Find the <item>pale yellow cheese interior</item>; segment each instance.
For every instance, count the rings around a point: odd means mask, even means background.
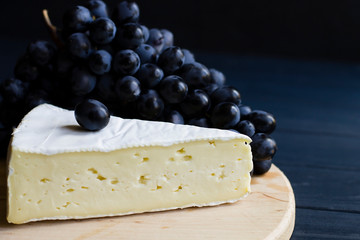
[[[120,215],[195,206],[215,205],[240,199],[248,193],[250,186],[250,178],[249,173],[252,168],[252,157],[249,143],[242,139],[235,139],[228,141],[196,141],[169,146],[137,147],[124,149],[108,152],[78,152],[47,155],[28,153],[13,149],[10,154],[8,184],[8,221],[16,224],[45,219],[60,219],[83,218]]]

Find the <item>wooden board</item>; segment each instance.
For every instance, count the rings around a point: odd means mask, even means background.
[[[20,225],[14,225],[6,222],[6,186],[5,163],[1,161],[0,174],[0,240],[22,240],[29,239],[46,240],[67,239],[78,240],[99,239],[103,240],[112,239],[130,239],[134,240],[140,239],[237,239],[256,240],[289,239],[293,231],[295,219],[295,203],[293,191],[287,178],[274,164],[270,171],[264,175],[252,178],[252,192],[248,197],[233,204],[226,204],[214,207],[192,208],[160,212],[117,217],[80,220],[50,221],[36,222]]]

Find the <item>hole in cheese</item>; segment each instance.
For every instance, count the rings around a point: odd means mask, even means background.
[[[93,172],[91,173],[96,174],[99,172],[97,170],[93,168],[89,168],[88,171]]]
[[[176,151],[178,152],[176,153],[185,154],[185,152],[186,152],[184,148],[182,148]]]
[[[108,178],[106,178],[99,174],[97,177],[97,179],[100,179],[98,180],[103,181],[107,179]]]
[[[192,156],[190,155],[185,155],[183,158],[184,161],[188,161],[192,160]]]

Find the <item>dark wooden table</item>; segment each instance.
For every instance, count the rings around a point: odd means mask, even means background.
[[[227,75],[228,83],[239,89],[242,95],[243,103],[250,106],[254,109],[260,109],[268,111],[274,114],[277,120],[277,130],[272,134],[278,145],[279,149],[274,159],[274,163],[287,175],[295,192],[296,206],[296,223],[292,239],[360,239],[360,105],[360,63],[350,63],[300,60],[268,57],[255,57],[209,53],[196,53],[196,59],[208,66],[222,71]],[[21,40],[0,38],[0,79],[10,76],[16,59],[25,49],[27,43]]]
[[[294,190],[296,202],[296,219],[295,228],[292,239],[360,239],[360,90],[360,63],[346,63],[258,57],[251,57],[228,55],[198,54],[198,58],[209,67],[215,67],[225,72],[228,79],[228,83],[238,88],[242,95],[243,103],[249,105],[254,109],[262,109],[273,113],[277,120],[277,130],[272,134],[278,145],[279,149],[274,159],[274,163],[286,174],[290,181]]]

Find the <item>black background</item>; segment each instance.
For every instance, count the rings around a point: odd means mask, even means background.
[[[248,54],[295,57],[318,59],[351,60],[360,60],[360,2],[354,0],[320,1],[305,0],[285,1],[257,0],[247,0],[233,1],[229,0],[215,1],[200,0],[196,1],[184,0],[154,0],[137,1],[141,11],[141,23],[149,27],[166,28],[174,32],[176,45],[195,51],[231,52],[238,54]],[[29,40],[46,39],[48,35],[42,19],[41,9],[47,8],[53,23],[61,28],[61,16],[68,7],[75,5],[81,5],[85,1],[35,0],[18,0],[14,1],[2,1],[0,9],[0,38]],[[110,7],[119,1],[106,1]]]

